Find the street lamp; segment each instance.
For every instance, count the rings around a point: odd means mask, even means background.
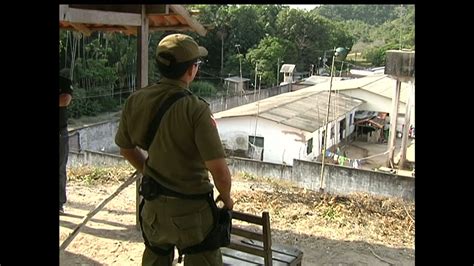
[[[348,49],[342,47],[338,47],[335,52],[335,55],[338,60],[341,60],[342,64],[341,62],[340,78],[342,76],[343,64],[348,52]]]
[[[240,44],[236,44],[235,47],[237,48],[239,56],[239,63],[240,75],[240,79],[239,86],[242,94],[243,92],[243,88],[242,73],[241,56],[239,46],[240,48]]]

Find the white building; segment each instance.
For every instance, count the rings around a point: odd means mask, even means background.
[[[282,83],[284,84],[293,83],[294,80],[293,77],[295,70],[295,65],[293,64],[283,64],[280,69],[280,73],[283,73],[284,77],[283,81]]]
[[[343,80],[333,80],[332,90],[345,95],[363,100],[365,102],[357,109],[362,110],[392,113],[392,99],[394,95],[396,81],[385,74],[379,74],[355,79]],[[410,84],[402,81],[401,86],[397,119],[397,131],[402,131],[402,127],[405,121],[406,103],[407,103],[410,90],[409,89]],[[305,90],[320,91],[329,90],[329,82],[321,83],[305,88]],[[412,109],[410,120],[411,125],[415,125],[414,98],[413,94]]]
[[[366,76],[370,76],[375,75],[384,74],[385,67],[377,67],[375,68],[363,70],[351,69],[350,71],[351,75],[356,76],[362,77]]]
[[[227,90],[227,94],[234,95],[238,95],[245,94],[245,91],[249,89],[249,83],[250,79],[246,78],[241,78],[237,76],[233,76],[235,77],[231,77],[224,79],[224,86]]]
[[[304,160],[312,160],[319,156],[324,146],[323,137],[325,130],[325,123],[328,107],[328,92],[303,89],[293,92],[286,93],[224,111],[215,114],[220,136],[227,151],[235,151],[241,156],[245,156],[264,161],[292,165],[294,158]],[[364,101],[340,94],[332,93],[331,98],[331,104],[327,134],[327,148],[338,143],[354,131],[354,113]]]

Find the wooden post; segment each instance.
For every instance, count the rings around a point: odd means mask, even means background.
[[[137,60],[139,89],[148,85],[148,48],[149,26],[149,21],[146,15],[145,9],[145,5],[142,5],[142,16],[141,25],[138,30],[137,43],[138,47],[137,48],[138,56]]]
[[[269,214],[268,212],[264,212],[262,213],[263,223],[263,233],[264,239],[263,237],[264,253],[265,254],[264,261],[264,265],[267,266],[272,266],[272,249],[271,234],[270,219]]]
[[[148,18],[146,14],[145,5],[141,5],[142,10],[141,15],[141,25],[138,30],[137,47],[138,56],[137,57],[138,79],[139,84],[138,85],[139,89],[148,86],[148,46],[149,26],[149,22]],[[136,226],[137,230],[140,230],[139,217],[139,205],[142,197],[138,193],[142,178],[141,177],[136,180]]]

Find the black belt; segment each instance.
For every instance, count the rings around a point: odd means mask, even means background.
[[[180,193],[169,189],[160,184],[151,177],[147,176],[143,176],[143,178],[140,187],[139,194],[143,196],[147,200],[152,200],[160,195],[179,198],[184,199],[192,199],[196,200],[201,199],[206,199],[211,196],[212,198],[212,193],[210,192],[202,194],[197,194],[189,195]]]

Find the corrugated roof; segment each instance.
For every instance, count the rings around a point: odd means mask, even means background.
[[[320,76],[314,75],[304,79],[304,81],[298,83],[298,84],[311,85],[319,84],[322,83],[331,81],[329,76]],[[341,77],[333,77],[333,82],[336,81],[338,81],[342,79]]]
[[[251,80],[247,78],[242,78],[242,80],[239,76],[236,76],[232,77],[226,78],[223,80],[230,81],[238,83],[242,81],[247,81]]]
[[[395,80],[384,74],[376,75],[354,79],[344,80],[335,81],[333,78],[333,82],[331,90],[336,91],[336,90],[340,91],[356,89],[362,89],[391,99],[393,97],[393,93],[395,86]],[[330,82],[325,82],[310,86],[300,90],[315,91],[322,91],[329,90]],[[406,81],[401,83],[400,101],[407,104],[408,95],[408,91],[409,85]]]
[[[295,66],[294,64],[283,64],[280,69],[280,73],[286,73],[284,72],[289,73],[294,72]]]
[[[256,116],[258,111],[258,116],[279,123],[292,127],[311,132],[315,131],[324,125],[328,107],[328,91],[308,91],[300,90],[295,92],[285,93],[256,102],[244,105],[221,112],[216,113],[214,116],[216,119],[228,117],[251,116]],[[331,105],[329,117],[330,122],[345,114],[364,102],[360,100],[340,94],[333,94],[331,97]]]

